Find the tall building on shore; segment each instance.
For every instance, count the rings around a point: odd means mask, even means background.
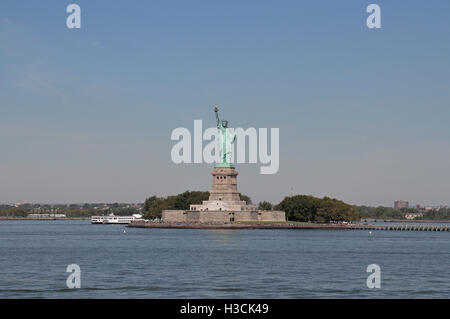
[[[394,208],[396,209],[409,208],[409,203],[408,201],[398,200],[394,202]]]

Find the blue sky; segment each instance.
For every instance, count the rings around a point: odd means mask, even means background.
[[[296,193],[335,197],[351,203],[391,206],[396,198],[425,205],[450,203],[450,171],[448,167],[450,156],[450,1],[133,1],[75,1],[82,9],[82,29],[70,31],[66,26],[66,1],[4,1],[0,5],[0,202],[138,202],[151,195],[175,194],[188,189],[210,189],[209,165],[174,165],[170,158],[170,132],[177,127],[192,128],[194,118],[214,125],[213,104],[220,104],[222,116],[234,127],[280,127],[280,171],[274,175],[259,175],[259,164],[239,165],[239,190],[257,201],[266,199],[277,204],[284,196]],[[367,29],[365,7],[372,2],[380,5],[382,12],[382,29]]]

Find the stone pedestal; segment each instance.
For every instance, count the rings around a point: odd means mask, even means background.
[[[237,178],[238,172],[232,167],[215,167],[211,173],[213,177],[213,186],[209,198],[210,201],[231,201],[235,202],[240,201],[240,195],[237,188]]]
[[[259,211],[257,205],[248,205],[240,199],[240,194],[237,187],[237,177],[238,173],[232,166],[223,164],[217,165],[211,173],[213,178],[213,184],[208,201],[203,201],[202,204],[191,204],[188,211],[170,210],[163,210],[161,219],[165,222],[205,223],[217,222],[222,223],[249,221],[264,221],[281,222],[286,220],[284,212],[276,211]]]

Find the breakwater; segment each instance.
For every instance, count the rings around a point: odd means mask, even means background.
[[[352,225],[347,229],[364,230],[378,230],[401,231],[450,231],[450,225],[436,225],[424,224],[420,225],[414,224],[408,224],[386,225],[367,225],[361,224],[363,225]]]

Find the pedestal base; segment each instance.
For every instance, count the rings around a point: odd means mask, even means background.
[[[240,201],[240,195],[237,188],[237,178],[238,172],[232,167],[215,167],[211,173],[213,177],[213,186],[210,194],[209,201]]]

